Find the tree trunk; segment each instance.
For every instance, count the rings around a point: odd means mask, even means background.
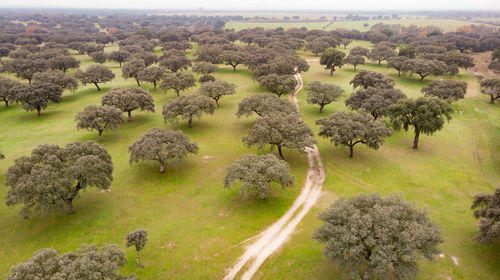
[[[131,121],[132,120],[131,115],[131,111],[126,112],[128,113],[128,121]]]
[[[420,75],[421,77],[420,82],[422,82],[425,77],[425,76]]]
[[[99,87],[97,82],[94,82],[95,85],[98,91],[101,91],[100,87]]]
[[[418,149],[418,144],[420,132],[419,130],[415,130],[415,133],[413,145],[413,149]]]
[[[156,90],[157,84],[157,82],[155,81],[153,82],[154,88],[154,90]]]
[[[192,125],[192,117],[191,115],[188,121],[188,127],[190,127],[191,129]]]
[[[232,65],[233,66],[233,70],[235,73],[237,65]]]
[[[138,79],[136,79],[137,84],[140,88],[140,83]]]
[[[181,96],[180,95],[180,94],[179,90],[176,90],[177,97]]]
[[[214,99],[216,103],[216,107],[219,108],[219,106],[218,99]]]
[[[101,139],[101,136],[103,131],[102,130],[98,130],[99,135],[98,136],[98,140],[100,143]]]
[[[354,71],[356,71],[356,69],[357,65],[353,65],[354,67]]]
[[[382,64],[381,63],[381,60],[378,60],[378,65]]]
[[[354,145],[349,145],[350,150],[350,154],[349,157],[352,158],[353,156],[353,149]]]
[[[160,173],[164,173],[165,169],[164,164],[164,162],[160,161]]]
[[[490,104],[494,104],[495,98],[494,99],[493,95],[492,93],[490,100]]]
[[[282,160],[285,160],[284,155],[283,157],[281,145],[277,145],[279,154]]]
[[[119,66],[121,69],[122,65],[122,62],[120,60],[119,62]]]
[[[67,209],[67,213],[69,214],[73,214],[74,212],[74,210],[72,202],[73,199],[67,199],[65,202]]]
[[[31,85],[31,81],[33,80],[29,79],[28,78],[29,85]]]
[[[39,105],[36,109],[37,111],[37,115],[40,116],[41,116],[41,108]]]
[[[143,266],[140,264],[139,259],[139,251],[135,251],[137,252],[136,257],[136,263],[138,267],[142,268]]]
[[[323,113],[323,111],[325,104],[320,104],[320,108],[319,112],[322,113]]]
[[[8,107],[9,103],[9,101],[7,100],[3,101],[5,102],[5,106]]]
[[[363,274],[363,276],[362,280],[370,280],[369,270],[367,268]]]
[[[332,67],[330,72],[330,76],[333,76],[333,72],[335,71],[334,67]]]
[[[401,74],[401,70],[398,70],[398,75],[400,78]]]

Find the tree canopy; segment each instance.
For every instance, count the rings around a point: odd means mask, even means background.
[[[10,79],[9,78],[0,76],[0,101],[4,102],[6,107],[8,107],[10,101],[14,101],[16,98],[16,88],[23,86],[20,82]]]
[[[277,146],[280,157],[284,159],[282,152],[282,148],[296,149],[303,152],[305,148],[310,147],[316,143],[311,130],[300,118],[299,114],[290,114],[276,113],[274,114],[266,115],[258,119],[254,127],[250,130],[248,135],[243,137],[243,142],[249,147],[256,145],[260,148],[262,148],[269,143],[272,147]]]
[[[325,66],[326,69],[330,69],[330,75],[333,75],[334,70],[335,72],[335,67],[339,67],[340,68],[342,67],[344,62],[344,58],[346,55],[344,52],[337,50],[333,48],[329,48],[321,55],[320,60],[320,64]]]
[[[21,213],[24,217],[35,215],[43,216],[58,210],[66,209],[66,213],[74,213],[72,201],[78,196],[80,191],[92,186],[98,189],[108,189],[113,181],[112,173],[113,167],[110,155],[104,147],[92,141],[86,142],[77,142],[69,144],[64,148],[48,144],[40,145],[32,151],[30,156],[25,156],[15,159],[14,165],[9,168],[6,177],[6,182],[10,189],[7,194],[6,204],[10,206],[18,204],[24,204]]]
[[[148,233],[145,229],[141,229],[131,232],[126,235],[126,247],[134,246],[136,250],[136,263],[138,267],[144,267],[140,264],[139,257],[139,251],[141,251],[147,243],[148,239],[147,237]]]
[[[486,79],[481,81],[480,84],[481,93],[485,94],[490,95],[490,103],[492,104],[494,103],[496,99],[500,98],[500,79],[496,78],[492,78],[494,79]]]
[[[353,66],[354,67],[354,71],[356,71],[357,65],[361,64],[365,64],[365,59],[363,56],[359,55],[355,55],[349,54],[343,61],[344,64],[349,64]]]
[[[294,176],[289,174],[289,165],[284,161],[277,158],[274,155],[269,154],[265,155],[246,155],[242,158],[237,160],[231,165],[226,168],[226,175],[223,180],[226,189],[240,181],[241,187],[241,195],[244,196],[255,194],[261,199],[265,199],[269,197],[272,189],[270,185],[274,183],[281,185],[283,188],[292,186],[295,180]]]
[[[401,72],[404,64],[409,58],[405,56],[395,56],[387,59],[387,66],[396,69],[398,72],[398,76],[401,76]]]
[[[260,77],[258,80],[259,84],[264,88],[269,91],[279,96],[286,95],[293,93],[297,84],[296,79],[291,75],[284,75],[271,74]]]
[[[420,81],[423,81],[424,78],[431,75],[441,75],[445,73],[447,69],[446,63],[437,60],[419,59],[409,59],[403,63],[401,71],[405,72],[409,72],[411,74],[418,74],[420,77]]]
[[[390,106],[388,110],[388,114],[391,119],[391,123],[396,130],[398,130],[402,127],[407,131],[411,125],[414,127],[414,139],[413,148],[417,150],[420,133],[423,133],[427,135],[432,135],[433,133],[442,129],[446,118],[449,122],[453,109],[450,104],[435,97],[421,97],[416,99],[400,99],[397,103]]]
[[[75,77],[81,81],[85,86],[87,83],[91,83],[95,85],[98,91],[102,89],[97,85],[100,83],[105,83],[110,81],[115,78],[115,74],[105,66],[102,65],[92,64],[84,72],[79,70],[75,73]]]
[[[192,123],[193,117],[201,118],[202,113],[213,114],[216,108],[216,104],[213,100],[206,96],[198,94],[192,94],[188,95],[184,95],[174,99],[169,100],[163,107],[163,114],[165,122],[171,122],[176,123],[179,119],[183,119],[188,120],[188,126],[192,128]]]
[[[194,77],[191,73],[180,72],[176,73],[168,73],[164,74],[160,87],[162,90],[166,91],[171,89],[175,90],[178,97],[180,96],[180,92],[192,87],[195,86],[196,81]]]
[[[370,115],[362,111],[358,113],[354,112],[336,112],[328,117],[322,118],[316,121],[316,125],[320,125],[320,130],[319,135],[326,138],[331,138],[331,142],[335,143],[335,145],[344,145],[350,147],[350,157],[353,157],[353,149],[356,144],[360,143],[365,144],[370,148],[376,150],[385,142],[383,138],[392,135],[392,129],[386,127],[385,122],[378,120],[376,120]]]
[[[231,65],[233,67],[233,71],[236,71],[236,67],[240,64],[244,63],[245,61],[245,56],[243,52],[239,51],[229,50],[225,50],[227,51],[224,51],[219,55],[218,60],[223,62],[227,65]]]
[[[166,73],[166,72],[162,67],[156,66],[150,66],[138,72],[137,78],[139,81],[143,81],[152,83],[154,87],[154,90],[156,90],[158,84]]]
[[[97,130],[99,135],[98,139],[100,142],[102,133],[106,130],[116,130],[124,121],[122,114],[122,112],[114,107],[105,105],[105,106],[90,105],[85,107],[83,111],[78,113],[75,118],[77,122],[77,129]]]
[[[31,111],[36,110],[39,117],[41,114],[41,110],[47,108],[49,100],[53,102],[58,103],[62,100],[62,94],[63,90],[60,86],[50,83],[36,83],[38,84],[16,86],[12,89],[10,97],[13,101],[22,103],[22,107],[27,111]]]
[[[123,78],[127,79],[128,78],[133,78],[137,81],[137,86],[140,86],[139,75],[140,72],[146,68],[146,65],[144,61],[145,60],[134,58],[124,64],[122,68],[122,74]]]
[[[33,75],[33,84],[38,84],[49,83],[54,84],[60,86],[64,90],[69,89],[67,90],[75,91],[78,87],[78,82],[75,76],[73,75],[64,74],[61,70],[55,70],[47,72],[38,72]]]
[[[428,216],[424,210],[418,209],[398,196],[391,196],[383,198],[378,194],[362,194],[348,199],[342,198],[335,201],[325,212],[321,213],[319,217],[325,224],[315,230],[314,238],[325,245],[324,256],[342,266],[348,279],[386,279],[389,275],[397,279],[416,279],[418,268],[418,262],[422,256],[431,261],[440,251],[437,246],[444,241],[439,226],[430,221]]]
[[[210,82],[206,82],[201,85],[199,91],[199,93],[206,96],[211,98],[216,102],[216,106],[219,107],[219,99],[223,97],[223,96],[232,95],[236,93],[236,85],[233,84],[225,81],[214,81]]]
[[[368,56],[371,60],[379,61],[378,62],[379,66],[381,62],[381,61],[386,60],[391,57],[397,56],[396,55],[396,54],[393,47],[388,44],[384,43],[379,43],[374,45]]]
[[[451,80],[436,80],[429,83],[428,87],[423,87],[421,91],[427,96],[434,96],[439,98],[445,100],[452,102],[464,98],[467,90],[467,84],[466,82]]]
[[[160,172],[163,173],[166,165],[170,165],[179,163],[190,153],[196,154],[198,151],[198,145],[194,142],[190,142],[190,138],[181,131],[167,130],[160,128],[152,128],[143,135],[142,137],[129,147],[130,159],[130,163],[146,161],[158,161],[160,164]]]
[[[101,102],[103,106],[105,105],[112,106],[128,114],[128,120],[131,121],[131,111],[137,110],[155,112],[154,105],[154,101],[150,93],[143,89],[139,87],[126,87],[124,88],[114,88],[109,91],[101,98]]]
[[[500,240],[500,188],[496,188],[495,192],[492,195],[488,194],[482,193],[475,195],[474,200],[470,209],[474,209],[474,215],[476,219],[479,219],[479,225],[478,225],[480,232],[476,238],[481,244],[494,243],[498,243]]]
[[[381,88],[390,88],[390,89],[394,88],[395,83],[394,80],[378,72],[366,70],[362,70],[357,74],[356,74],[349,84],[353,86],[354,90],[355,88],[360,87],[367,89],[368,87]]]
[[[333,102],[339,99],[343,95],[344,91],[341,87],[335,85],[323,83],[316,81],[314,81],[307,86],[306,89],[308,91],[307,95],[307,99],[306,99],[309,104],[316,104],[320,106],[319,112],[322,113],[324,106]]]
[[[265,94],[257,94],[249,97],[243,98],[238,105],[238,110],[236,114],[238,118],[242,116],[250,116],[254,113],[261,117],[267,115],[269,115],[280,112],[285,114],[296,113],[297,111],[296,107],[291,103],[287,100],[282,99],[277,96],[273,95]]]
[[[60,255],[52,248],[41,249],[34,253],[32,257],[25,262],[18,263],[17,265],[11,267],[10,273],[7,277],[8,280],[47,279],[98,279],[121,280],[132,280],[136,279],[134,275],[126,276],[119,273],[120,268],[127,264],[127,260],[124,252],[116,245],[107,245],[100,248],[93,245],[83,245],[76,252],[70,252]]]
[[[366,89],[362,88],[352,93],[350,97],[345,101],[346,106],[347,106],[354,110],[364,110],[372,115],[376,119],[387,114],[388,107],[393,104],[397,103],[397,101],[401,99],[406,98],[406,96],[401,90],[392,88],[379,88],[369,87]]]

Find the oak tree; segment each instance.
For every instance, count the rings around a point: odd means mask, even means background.
[[[134,246],[136,250],[136,263],[138,267],[144,267],[140,264],[139,257],[139,251],[141,251],[147,243],[148,239],[147,237],[148,233],[145,229],[141,229],[131,232],[126,235],[126,247]]]
[[[216,103],[217,107],[219,107],[219,99],[227,95],[232,95],[236,93],[236,85],[233,84],[225,81],[211,81],[213,82],[208,82],[202,83],[202,84],[199,89],[199,93],[208,97],[212,98]]]
[[[494,103],[496,99],[500,98],[500,79],[496,78],[491,78],[493,79],[486,79],[481,81],[480,84],[481,93],[485,94],[490,95],[490,103],[492,104]]]
[[[173,89],[176,93],[179,98],[180,92],[188,89],[195,86],[196,81],[193,75],[190,73],[178,72],[180,73],[165,73],[162,79],[160,86],[161,89],[166,92],[168,90]]]
[[[163,114],[165,122],[169,122],[176,123],[179,119],[183,119],[188,120],[188,126],[192,128],[192,121],[194,117],[201,118],[202,113],[213,114],[216,108],[216,104],[213,100],[206,96],[198,94],[191,94],[189,95],[184,95],[174,99],[169,100],[164,106],[162,114]]]
[[[286,75],[268,74],[270,75],[263,76],[258,79],[259,84],[264,88],[269,91],[279,96],[285,95],[292,94],[295,90],[297,83],[296,79],[291,75]]]
[[[494,243],[498,243],[500,239],[500,188],[496,188],[495,192],[492,195],[488,194],[482,193],[475,195],[474,200],[471,207],[474,211],[474,215],[476,219],[479,219],[479,225],[478,225],[480,232],[476,238],[481,244]]]
[[[78,113],[75,118],[77,122],[77,129],[98,130],[98,141],[101,141],[101,137],[102,133],[106,130],[116,130],[124,121],[122,114],[122,112],[114,107],[105,105],[105,106],[90,105],[85,107],[83,111]]]
[[[160,171],[162,174],[165,170],[165,166],[179,163],[190,153],[196,154],[198,151],[198,145],[194,142],[190,142],[190,138],[181,131],[167,130],[160,128],[152,128],[143,135],[142,137],[129,147],[130,159],[130,163],[148,161],[158,161],[160,164]]]
[[[316,121],[316,125],[320,125],[320,130],[319,135],[326,138],[332,138],[329,140],[336,145],[344,145],[349,147],[350,151],[350,157],[353,157],[353,150],[355,145],[360,143],[366,145],[370,148],[376,150],[385,142],[383,138],[392,135],[392,129],[386,127],[385,123],[380,120],[375,120],[372,116],[362,110],[361,112],[336,112],[328,117],[322,118]]]
[[[311,83],[306,87],[307,93],[307,97],[306,101],[310,104],[316,104],[320,106],[319,112],[323,114],[323,109],[325,105],[329,104],[339,99],[343,95],[344,91],[342,88],[336,85],[328,84],[316,81]]]
[[[249,97],[243,98],[238,105],[238,110],[236,114],[238,118],[242,116],[250,117],[254,113],[261,117],[265,115],[269,115],[280,112],[285,114],[296,113],[297,111],[296,107],[291,103],[287,100],[279,98],[278,96],[266,94],[257,94]]]
[[[333,48],[329,48],[321,55],[320,60],[320,64],[325,66],[326,69],[330,69],[330,74],[332,77],[334,70],[335,72],[335,67],[339,67],[340,69],[343,65],[343,60],[346,55],[344,52],[337,50]]]
[[[138,109],[142,111],[146,111],[155,112],[154,105],[154,101],[150,93],[143,89],[139,87],[126,87],[124,88],[114,88],[109,91],[101,98],[101,102],[103,106],[105,105],[112,106],[128,114],[128,120],[131,121],[131,112]]]
[[[256,194],[261,199],[265,199],[270,196],[272,188],[272,184],[279,184],[283,188],[293,186],[295,179],[293,175],[289,174],[289,166],[286,162],[275,157],[274,155],[269,154],[267,155],[246,155],[242,158],[237,160],[231,165],[226,168],[226,175],[223,180],[225,189],[239,182],[241,185],[241,190],[240,194],[245,197],[252,194]]]
[[[421,91],[423,92],[425,96],[434,96],[447,101],[453,102],[464,98],[467,91],[467,84],[466,82],[451,80],[436,80],[429,83],[427,87],[423,87]]]
[[[91,83],[95,85],[98,91],[102,90],[101,89],[98,84],[108,82],[115,78],[115,74],[105,66],[101,65],[93,64],[88,67],[85,71],[78,70],[75,74],[75,77],[81,81],[84,86],[88,83]]]
[[[366,70],[361,70],[358,74],[357,73],[349,83],[355,90],[358,86],[366,89],[370,87],[381,88],[394,88],[395,84],[394,80],[378,72]]]
[[[354,110],[364,110],[372,115],[376,119],[379,117],[386,115],[389,106],[396,103],[401,99],[406,98],[406,96],[401,90],[397,89],[393,89],[377,88],[370,87],[366,89],[360,89],[352,93],[350,97],[345,101],[346,106],[347,106]]]

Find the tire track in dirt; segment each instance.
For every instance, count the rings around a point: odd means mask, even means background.
[[[305,150],[309,166],[305,185],[301,192],[294,202],[290,209],[278,220],[261,233],[251,238],[256,240],[246,248],[244,253],[227,272],[223,280],[232,280],[241,272],[245,266],[248,267],[240,279],[247,280],[251,279],[268,257],[279,249],[283,244],[287,242],[297,226],[304,217],[314,205],[320,196],[323,183],[325,179],[325,175],[319,151],[316,145]],[[297,85],[294,94],[289,97],[290,101],[294,103],[297,108],[299,108],[297,97],[298,94],[303,87],[303,81],[299,72],[294,76],[297,81]]]

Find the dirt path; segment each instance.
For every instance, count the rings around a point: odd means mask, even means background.
[[[303,218],[317,201],[321,194],[321,190],[325,177],[321,159],[318,148],[315,145],[311,148],[306,149],[307,157],[309,166],[305,185],[301,192],[289,210],[283,216],[264,231],[251,239],[256,239],[253,243],[246,248],[245,252],[228,271],[223,280],[233,280],[241,270],[247,265],[248,268],[239,279],[250,280],[267,258],[288,241],[290,236]],[[303,82],[299,72],[294,76],[298,83],[294,95],[289,97],[292,102],[299,108],[298,104],[297,95],[303,87]]]

